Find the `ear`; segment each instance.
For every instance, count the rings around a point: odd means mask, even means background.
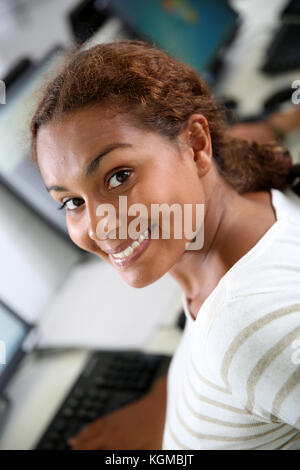
[[[212,163],[212,146],[210,133],[208,123],[204,115],[198,114],[193,114],[188,120],[186,127],[182,133],[180,137],[184,140],[190,151],[194,161],[197,166],[199,176],[204,176],[208,172],[211,167]]]

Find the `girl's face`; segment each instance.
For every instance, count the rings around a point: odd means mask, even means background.
[[[126,114],[113,116],[99,107],[81,109],[71,113],[58,122],[52,122],[40,128],[37,140],[37,152],[38,164],[45,183],[52,197],[64,207],[69,234],[74,243],[83,249],[99,256],[119,270],[122,277],[129,285],[139,288],[151,284],[170,270],[181,258],[190,239],[186,239],[182,225],[182,239],[174,238],[174,217],[170,216],[170,238],[162,238],[162,217],[156,220],[159,238],[144,241],[125,263],[119,263],[109,251],[133,242],[128,233],[128,227],[131,221],[139,216],[139,212],[129,215],[129,207],[134,204],[142,204],[146,210],[145,228],[150,227],[153,222],[151,218],[151,204],[167,204],[169,208],[174,204],[178,204],[183,208],[185,204],[193,204],[193,220],[195,221],[194,204],[204,203],[204,194],[198,165],[195,161],[193,148],[189,144],[189,127],[173,143],[156,133],[138,129]],[[114,207],[116,215],[115,224],[108,226],[108,213],[100,213],[98,207],[103,204],[109,204]],[[119,196],[126,196],[127,214],[120,213],[119,204]],[[99,239],[99,221],[107,232],[106,239]],[[125,239],[120,237],[119,230],[125,224]],[[116,237],[111,238],[114,228]]]

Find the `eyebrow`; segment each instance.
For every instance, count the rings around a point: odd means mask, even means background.
[[[99,166],[101,159],[106,155],[112,151],[118,148],[125,148],[132,147],[132,144],[126,143],[114,143],[112,144],[111,144],[107,147],[97,156],[90,161],[85,171],[85,176],[90,176]],[[52,185],[49,187],[46,186],[47,191],[50,192],[51,190],[63,192],[64,191],[70,191],[65,187],[56,185]]]

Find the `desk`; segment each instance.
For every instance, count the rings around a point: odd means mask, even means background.
[[[90,353],[88,350],[81,349],[67,351],[37,352],[31,353],[24,361],[8,387],[7,394],[12,401],[12,405],[6,425],[0,437],[0,450],[25,450],[32,449],[56,411],[70,387],[74,383]],[[182,332],[175,324],[181,304],[179,302],[174,304],[174,310],[168,312],[160,327],[144,348],[145,352],[170,354],[174,352],[180,340]]]

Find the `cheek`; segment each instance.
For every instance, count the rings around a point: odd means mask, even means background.
[[[92,240],[88,237],[87,233],[85,233],[81,231],[76,229],[74,230],[72,226],[70,227],[68,224],[68,229],[69,235],[72,241],[78,246],[84,250],[89,251],[91,251],[92,245]]]
[[[67,213],[66,220],[69,235],[72,241],[78,246],[83,249],[89,251],[93,251],[91,250],[94,246],[93,242],[90,238],[86,229],[83,225],[82,223],[74,221]]]
[[[67,217],[67,226],[70,238],[74,243],[82,249],[91,253],[95,254],[100,257],[107,262],[111,263],[108,255],[99,248],[89,236],[86,228],[81,226],[83,225],[79,223],[75,223],[71,219]]]

